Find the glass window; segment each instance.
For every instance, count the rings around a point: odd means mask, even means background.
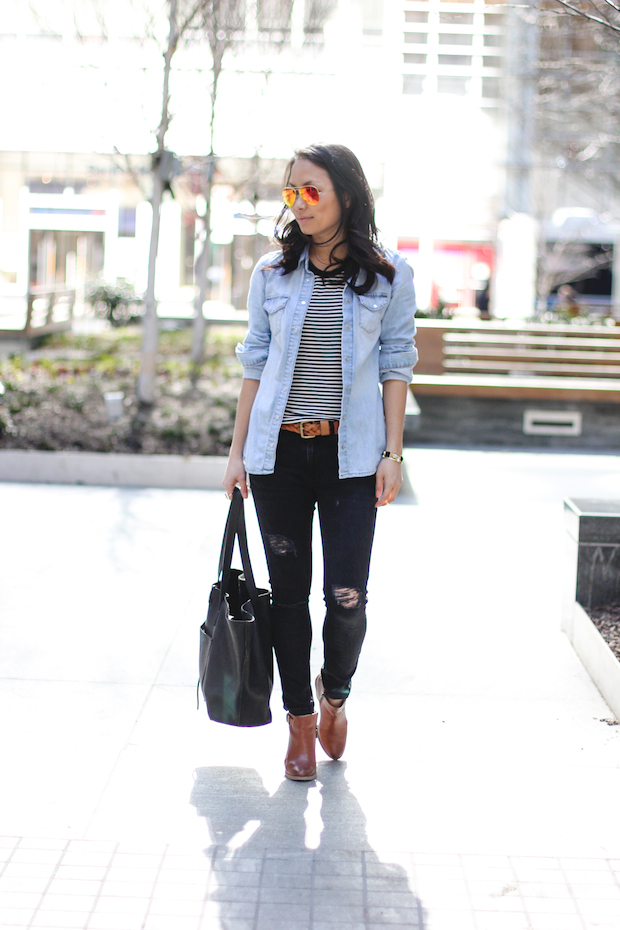
[[[135,237],[136,233],[136,207],[119,207],[119,212],[118,233],[119,237]]]
[[[427,57],[426,54],[408,53],[404,53],[403,58],[405,64],[419,65],[426,64]]]
[[[485,13],[484,17],[484,21],[485,25],[490,26],[499,26],[503,24],[505,19],[504,14],[500,13]]]
[[[382,35],[383,31],[383,0],[356,0],[361,11],[362,17],[363,35]]]
[[[500,68],[502,65],[502,58],[498,56],[483,56],[483,67],[488,68]]]
[[[438,65],[458,66],[467,67],[471,66],[472,60],[472,56],[464,55],[438,55]]]
[[[440,33],[438,37],[440,45],[473,45],[473,36],[470,34],[442,34]]]
[[[484,46],[489,47],[500,47],[502,43],[502,36],[498,35],[484,35]]]
[[[292,11],[292,0],[257,0],[256,9],[257,20],[259,29],[268,31],[279,30],[286,30],[290,28]]]
[[[421,94],[423,90],[424,75],[403,75],[403,94]]]
[[[43,178],[33,179],[28,181],[28,186],[31,193],[39,193],[62,194],[66,186],[70,186],[63,181],[52,180],[47,174]]]
[[[408,23],[428,23],[428,12],[420,12],[412,11],[410,12],[405,12],[405,21]]]
[[[466,95],[469,81],[466,77],[440,76],[438,78],[438,91],[441,93],[447,93],[461,95]]]
[[[428,38],[427,34],[423,33],[404,33],[405,44],[426,44]]]
[[[182,214],[181,239],[181,253],[180,286],[190,286],[194,284],[195,241],[196,239],[196,214],[188,211]]]
[[[439,20],[440,24],[468,25],[473,24],[473,14],[467,13],[446,13],[439,13]]]

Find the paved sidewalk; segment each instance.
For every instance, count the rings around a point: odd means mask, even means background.
[[[244,732],[214,724],[194,705],[198,633],[215,567],[227,504],[221,492],[0,484],[0,753],[0,926],[102,930],[354,930],[395,926],[437,930],[620,930],[620,730],[559,628],[563,545],[562,497],[620,497],[619,458],[609,456],[409,450],[406,463],[416,500],[380,512],[369,594],[369,631],[350,704],[351,737],[343,763],[320,759],[317,783],[290,783],[282,775],[287,730],[276,689],[273,725]],[[317,567],[313,604],[316,627],[313,667],[320,668],[321,577]],[[260,580],[266,578],[255,521],[249,508],[250,542]]]

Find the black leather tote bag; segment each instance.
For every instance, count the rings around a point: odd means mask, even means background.
[[[212,586],[207,617],[200,629],[199,682],[210,718],[217,722],[240,727],[260,726],[271,722],[270,699],[273,682],[273,659],[270,624],[270,591],[255,586],[248,549],[242,496],[239,489],[235,487],[225,529],[219,564],[218,581]],[[235,539],[238,540],[243,570],[231,568]]]

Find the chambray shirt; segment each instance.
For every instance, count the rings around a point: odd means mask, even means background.
[[[338,437],[339,478],[367,476],[375,473],[385,447],[386,433],[383,406],[379,383],[393,378],[410,384],[418,353],[414,345],[415,325],[415,295],[412,270],[400,254],[386,250],[386,256],[396,269],[393,284],[378,274],[373,288],[365,295],[358,295],[346,285],[343,296],[342,362],[343,386],[342,407]],[[237,346],[237,355],[244,368],[244,378],[261,380],[251,413],[244,455],[248,474],[273,474],[280,427],[292,381],[304,321],[314,284],[314,276],[308,267],[307,249],[296,270],[286,275],[280,270],[268,267],[278,261],[280,252],[272,252],[259,260],[252,274],[248,299],[249,331],[243,343]]]

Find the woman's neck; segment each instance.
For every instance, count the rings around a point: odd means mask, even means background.
[[[334,259],[344,260],[348,254],[348,248],[346,242],[343,242],[334,247],[329,243],[324,244],[311,242],[309,249],[309,256],[314,266],[322,270],[326,270],[335,266]]]

